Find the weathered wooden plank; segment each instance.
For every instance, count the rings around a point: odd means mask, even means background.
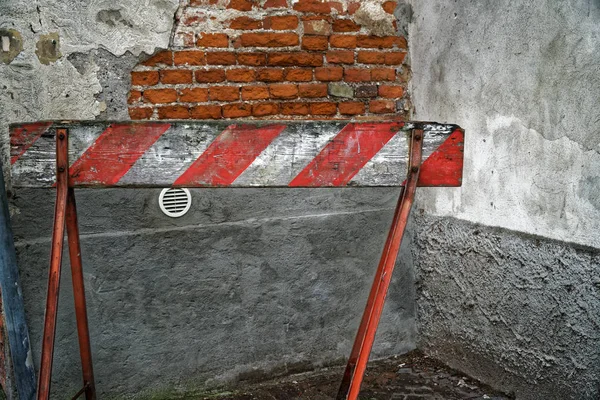
[[[197,121],[95,122],[50,122],[11,126],[12,173],[13,185],[17,187],[49,187],[55,183],[55,134],[57,126],[69,128],[69,153],[71,184],[77,187],[330,187],[357,186],[401,186],[406,176],[410,131],[414,128],[424,129],[424,160],[419,186],[461,186],[463,134],[461,129],[454,125],[414,122],[279,121]]]

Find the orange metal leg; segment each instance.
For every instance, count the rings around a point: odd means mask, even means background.
[[[38,381],[37,400],[45,400],[49,399],[56,324],[58,304],[63,246],[64,242],[65,218],[67,202],[68,182],[67,134],[66,129],[57,129],[57,191],[51,253],[48,288],[43,336],[41,361]]]
[[[91,349],[88,325],[84,283],[82,266],[78,224],[75,197],[73,188],[69,188],[67,200],[66,221],[70,258],[74,299],[81,361],[82,365],[83,377],[86,400],[95,400],[96,398]]]
[[[397,204],[391,228],[388,235],[364,312],[337,396],[337,400],[356,400],[358,395],[378,326],[392,274],[400,247],[414,198],[417,184],[422,154],[422,143],[423,131],[414,129],[411,144],[411,150],[408,177]]]

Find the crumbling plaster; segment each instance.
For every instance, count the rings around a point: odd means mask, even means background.
[[[99,116],[106,118],[126,118],[126,108],[110,107],[106,100],[115,96],[103,96],[103,91],[118,87],[129,88],[129,72],[143,53],[150,54],[169,45],[175,13],[179,5],[178,0],[156,0],[148,1],[124,0],[117,3],[108,0],[87,2],[56,0],[34,1],[11,0],[0,2],[0,29],[17,31],[22,36],[23,50],[9,63],[0,63],[0,126],[3,161],[6,169],[8,157],[8,123],[52,119],[93,119]],[[56,60],[38,56],[40,46],[44,46],[44,38],[57,41],[61,54]],[[110,80],[115,74],[113,65],[122,59],[126,60],[119,77],[127,80],[115,86]],[[80,60],[82,55],[90,55],[84,67],[72,60]]]
[[[581,0],[569,2],[538,0],[516,4],[507,0],[475,2],[462,1],[412,1],[414,12],[409,41],[413,71],[412,88],[416,119],[447,121],[459,124],[466,130],[464,182],[462,189],[423,190],[417,201],[421,208],[434,215],[451,216],[482,224],[496,226],[600,248],[600,110],[597,105],[600,87],[600,2]]]

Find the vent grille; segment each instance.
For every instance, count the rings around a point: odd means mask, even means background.
[[[185,215],[191,207],[191,194],[188,189],[173,188],[169,189],[163,189],[160,194],[159,199],[159,205],[164,214],[170,217],[176,218]]]

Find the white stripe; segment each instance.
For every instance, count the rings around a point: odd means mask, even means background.
[[[410,132],[400,131],[389,140],[365,165],[351,180],[349,184],[362,185],[366,183],[372,184],[375,182],[385,182],[385,186],[399,186],[406,177],[408,161],[409,138]]]
[[[403,130],[397,133],[351,180],[350,184],[365,186],[371,185],[375,182],[385,182],[387,186],[399,186],[407,178],[409,159],[409,140],[411,132]],[[435,129],[430,131],[424,131],[423,136],[422,163],[446,140],[449,134],[449,130]]]
[[[219,125],[212,124],[176,125],[172,126],[157,140],[119,181],[119,185],[126,184],[138,184],[142,182],[151,182],[158,186],[171,186],[179,176],[187,170],[208,147],[221,132],[225,130],[230,124],[226,123]]]
[[[56,137],[42,136],[16,161],[12,168],[12,177],[13,181],[18,182],[23,186],[29,186],[26,184],[36,187],[42,186],[44,183],[51,187],[56,181]],[[82,125],[69,128],[69,165],[71,165],[79,159],[84,153],[99,137],[107,127],[95,125]],[[48,131],[55,131],[57,127],[51,126]]]
[[[287,186],[320,152],[344,127],[345,123],[323,122],[312,122],[301,124],[291,124],[276,138],[272,142],[232,184],[236,186]]]

